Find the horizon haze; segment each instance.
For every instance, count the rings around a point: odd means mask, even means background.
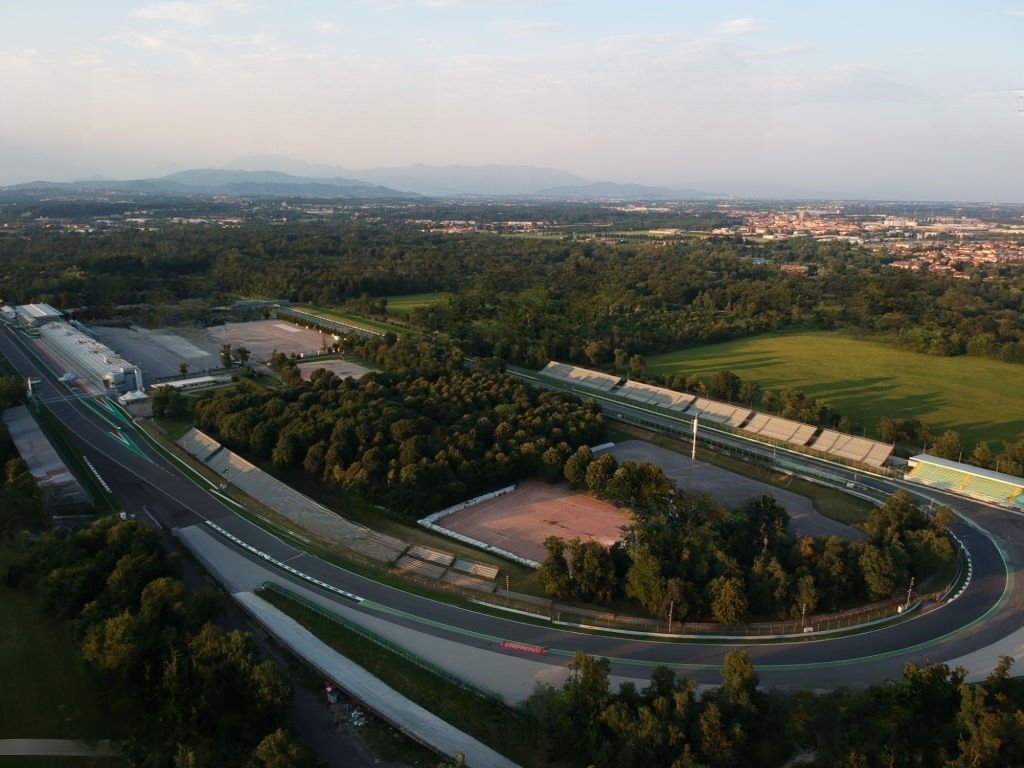
[[[104,0],[88,5],[59,1],[11,5],[0,30],[0,76],[7,118],[0,126],[0,184],[102,177],[128,179],[156,177],[192,168],[238,168],[254,156],[343,170],[357,180],[359,170],[422,165],[502,165],[550,168],[585,179],[756,197],[807,197],[1024,202],[1019,169],[1024,166],[1024,1],[988,0],[972,4],[868,1],[835,9],[808,2],[717,4],[713,7],[640,0],[628,5],[558,0],[359,0],[281,5],[242,0],[159,2]]]

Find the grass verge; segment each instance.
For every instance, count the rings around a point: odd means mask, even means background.
[[[482,695],[428,670],[405,657],[282,594],[263,589],[259,596],[299,622],[328,645],[416,703],[523,766],[546,766],[545,756],[537,741],[534,729],[522,721],[516,712],[497,700]]]

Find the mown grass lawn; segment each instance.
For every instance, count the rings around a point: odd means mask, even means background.
[[[442,294],[436,293],[426,293],[391,296],[387,297],[387,310],[389,314],[400,316],[407,316],[414,308],[430,306],[437,303],[441,300]]]
[[[773,334],[682,350],[647,358],[648,374],[697,374],[708,380],[716,371],[730,369],[745,380],[757,381],[765,391],[796,387],[809,394],[826,399],[834,409],[867,429],[870,437],[884,415],[895,419],[918,418],[926,422],[937,435],[949,428],[959,432],[967,450],[980,441],[993,441],[992,447],[998,450],[1002,440],[1016,440],[1024,435],[1024,366],[973,357],[939,357],[905,351],[877,342],[859,339],[840,332],[802,332]]]
[[[406,332],[405,328],[385,322],[371,319],[345,312],[341,310],[311,305],[293,304],[294,309],[351,326],[352,328],[376,331],[383,333],[392,332],[399,336]]]

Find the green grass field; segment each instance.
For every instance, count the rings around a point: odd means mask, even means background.
[[[1001,440],[1015,440],[1024,435],[1024,366],[967,356],[945,358],[905,351],[876,342],[857,339],[836,331],[772,334],[673,352],[647,358],[648,374],[697,374],[708,380],[716,371],[729,369],[745,380],[757,381],[764,390],[781,390],[791,386],[827,400],[832,408],[866,428],[871,437],[881,417],[922,419],[937,435],[948,428],[959,431],[966,448],[971,449],[977,441],[992,441],[995,450]]]
[[[442,299],[442,294],[438,293],[422,293],[420,294],[415,294],[392,296],[386,297],[387,301],[387,309],[388,313],[398,316],[407,316],[414,308],[429,306],[437,303]]]
[[[399,336],[406,332],[405,328],[385,322],[371,319],[334,309],[312,305],[296,304],[294,309],[349,325],[354,328],[379,332],[383,333],[392,332]]]
[[[106,687],[97,677],[93,676],[80,656],[67,625],[46,614],[34,594],[0,586],[0,691],[0,738],[118,739],[125,735],[119,721],[112,713]],[[0,573],[4,572],[12,551],[7,544],[0,552]],[[83,764],[78,760],[67,764]]]

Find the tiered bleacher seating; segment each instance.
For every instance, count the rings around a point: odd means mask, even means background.
[[[736,408],[726,422],[729,426],[736,427],[747,420],[750,416],[752,412],[750,409],[742,408]]]
[[[493,581],[489,581],[453,571],[449,571],[443,576],[442,581],[460,587],[487,593],[495,592],[496,585]]]
[[[917,463],[912,469],[908,476],[909,478],[920,482],[945,488],[955,491],[959,491],[965,480],[962,470],[933,465],[922,461]]]
[[[552,361],[540,371],[541,375],[552,377],[581,386],[601,391],[609,391],[620,383],[620,377],[615,376],[570,365]]]
[[[454,554],[434,549],[420,545],[409,547],[407,554],[418,559],[438,564],[446,567],[451,566],[455,558]]]
[[[1011,485],[1007,483],[969,474],[961,491],[969,495],[992,499],[1008,504],[1021,493],[1021,487]]]
[[[698,416],[701,420],[706,420],[724,424],[731,418],[737,409],[731,405],[697,397],[693,404],[694,415]]]
[[[791,442],[797,445],[806,445],[810,439],[814,436],[817,431],[817,427],[813,425],[801,424],[800,426],[790,439]]]
[[[612,393],[636,402],[656,406],[711,422],[746,431],[770,439],[796,446],[806,446],[836,457],[877,467],[883,467],[892,453],[892,445],[827,429],[820,432],[818,427],[758,412],[731,404],[685,394],[639,382],[623,382],[614,376],[562,363],[551,361],[539,374],[595,390]]]
[[[790,441],[793,436],[800,427],[804,426],[802,423],[778,417],[771,417],[761,430],[758,433],[759,436],[767,437],[785,442]]]
[[[907,479],[987,501],[990,501],[1024,510],[1024,478],[1019,478],[923,454],[910,458],[911,471],[906,475]]]
[[[759,433],[768,423],[772,417],[766,414],[755,412],[739,427],[745,431],[753,433]]]
[[[871,450],[872,442],[863,438],[850,435],[843,435],[829,451],[831,454],[854,461],[863,461]]]
[[[815,449],[824,452],[829,452],[839,439],[843,437],[842,433],[831,430],[823,430],[821,434],[809,446]]]
[[[497,576],[500,569],[496,566],[477,562],[461,558],[457,558],[451,567],[480,578],[494,580]]]
[[[205,463],[211,456],[221,448],[221,444],[204,433],[194,428],[192,428],[177,441],[177,444],[197,459]]]
[[[676,392],[672,390],[632,381],[628,381],[613,393],[625,397],[665,408],[672,408],[680,405],[684,408],[694,400],[694,396]]]
[[[871,449],[863,462],[871,466],[882,467],[887,462],[893,451],[893,446],[886,443],[876,443]]]
[[[395,562],[395,567],[401,570],[431,579],[440,579],[444,575],[445,569],[443,566],[409,557],[408,555],[404,555]]]

